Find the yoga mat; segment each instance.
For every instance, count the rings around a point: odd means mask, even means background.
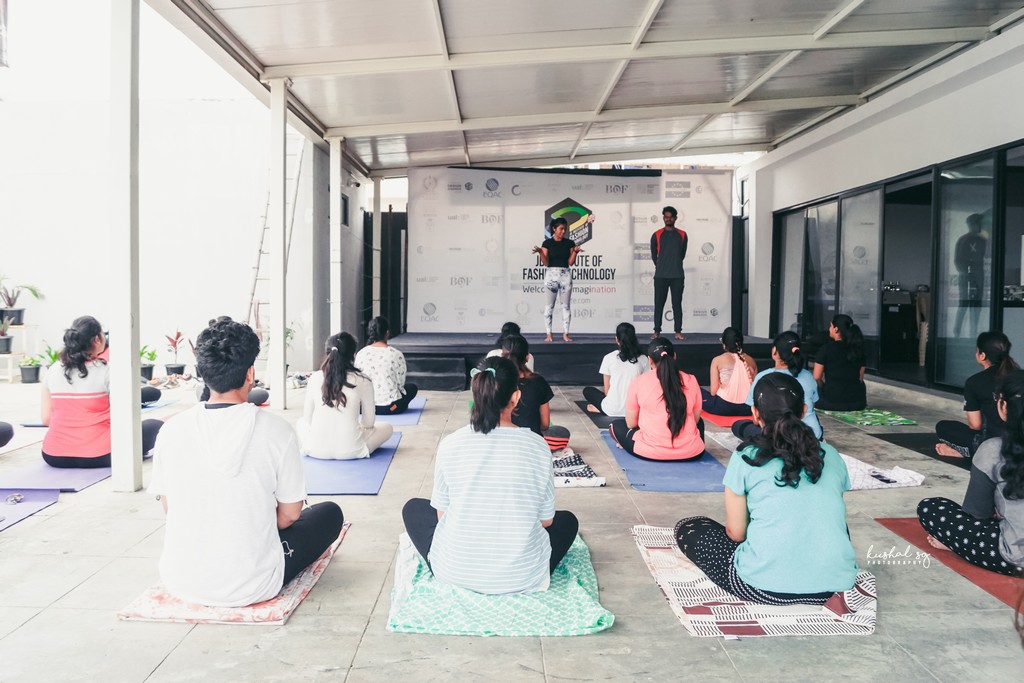
[[[639,525],[630,529],[643,559],[674,613],[692,637],[742,637],[844,635],[870,635],[875,631],[877,606],[874,576],[866,571],[858,572],[854,585],[850,590],[835,594],[823,605],[798,604],[783,606],[764,605],[745,601],[725,591],[713,582],[678,549],[672,529]]]
[[[616,418],[611,416],[607,416],[599,413],[592,413],[588,411],[586,407],[589,403],[585,400],[579,400],[574,402],[589,419],[600,429],[608,429],[610,425]]]
[[[609,432],[605,431],[601,435],[619,465],[624,471],[633,489],[640,491],[665,492],[716,492],[725,490],[722,484],[726,468],[707,452],[699,459],[680,462],[662,462],[641,459],[631,455],[617,445]]]
[[[943,456],[935,453],[935,446],[938,442],[938,437],[933,433],[914,432],[916,433],[873,433],[872,436],[897,446],[911,450],[928,457],[965,470],[970,470],[971,462],[968,458]]]
[[[744,416],[722,416],[702,411],[700,416],[704,419],[709,421],[722,428],[731,428],[735,422],[743,420],[751,420],[752,416],[748,415]]]
[[[141,411],[144,412],[154,410],[168,406],[178,402],[178,399],[174,398],[169,398],[167,399],[162,399],[152,403],[141,405]]]
[[[316,561],[301,572],[290,582],[284,586],[277,596],[267,601],[244,607],[216,607],[187,603],[167,593],[161,584],[157,584],[148,589],[138,598],[116,614],[119,620],[184,623],[271,625],[284,625],[295,610],[317,582],[342,542],[351,523],[346,521],[338,538]]]
[[[905,418],[889,411],[877,409],[867,409],[856,411],[828,411],[818,409],[817,412],[850,424],[869,426],[913,426],[919,424],[915,421]]]
[[[397,432],[368,458],[349,460],[325,460],[302,456],[308,495],[376,495],[379,491],[401,439],[403,433]]]
[[[927,543],[927,534],[917,518],[876,518],[875,521],[918,548],[927,552],[933,557],[972,583],[981,588],[1010,607],[1016,607],[1024,588],[1024,579],[1002,575],[974,566],[951,551],[935,549]]]
[[[40,425],[23,425],[14,429],[14,434],[10,442],[0,449],[0,455],[6,454],[25,447],[41,442],[47,433],[47,427]]]
[[[400,414],[388,415],[377,415],[375,419],[397,426],[412,426],[418,424],[426,401],[425,397],[418,395],[410,403],[406,411]]]
[[[111,476],[111,468],[78,469],[72,468],[55,468],[48,465],[43,460],[37,460],[17,470],[0,474],[0,488],[35,490],[56,489],[62,492],[78,492]]]
[[[487,595],[445,584],[436,580],[406,534],[401,534],[387,627],[392,632],[482,636],[575,636],[592,634],[611,628],[615,617],[599,603],[598,583],[586,544],[578,535],[567,554],[551,574],[548,590],[523,593]]]
[[[580,455],[575,453],[572,449],[567,448],[557,452],[562,454],[552,460],[555,488],[603,487],[607,484],[604,477],[599,477],[583,459]]]
[[[20,521],[57,502],[59,495],[59,491],[55,489],[37,490],[9,489],[0,489],[0,532]],[[19,492],[24,498],[21,502],[11,505],[4,502],[8,496]]]

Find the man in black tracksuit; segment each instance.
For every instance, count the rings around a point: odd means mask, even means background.
[[[684,339],[682,332],[682,297],[684,286],[683,260],[687,252],[688,238],[686,232],[675,228],[678,212],[673,206],[666,206],[663,210],[664,227],[656,231],[651,238],[651,257],[656,266],[654,277],[654,333],[651,338],[660,336],[663,312],[669,290],[672,294],[673,320],[676,340]]]

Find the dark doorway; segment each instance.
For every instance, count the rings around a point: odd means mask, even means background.
[[[395,212],[390,209],[382,215],[381,243],[380,302],[381,315],[387,318],[390,323],[393,336],[406,331],[407,271],[407,240],[408,214],[404,212]]]

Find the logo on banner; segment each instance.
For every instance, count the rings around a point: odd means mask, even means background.
[[[486,180],[485,185],[486,190],[483,194],[483,198],[501,198],[502,194],[499,190],[500,182],[495,178],[490,178]]]
[[[464,185],[465,190],[470,192],[473,188],[473,183],[467,181]]]
[[[461,192],[463,188],[460,183],[448,183],[447,188],[449,192]]]
[[[715,255],[715,245],[710,242],[704,242],[701,247],[701,254],[698,260],[701,262],[717,262],[717,255]]]
[[[481,224],[486,225],[499,225],[503,223],[503,214],[481,214]]]
[[[710,314],[712,317],[716,317],[720,314],[717,308],[711,308],[710,310]]]
[[[652,224],[656,224],[660,222],[662,218],[660,215],[655,214],[651,216],[650,221]]]
[[[555,218],[563,218],[567,221],[569,228],[567,237],[573,240],[578,247],[593,238],[593,227],[594,217],[592,211],[575,200],[569,197],[548,208],[545,213],[545,238],[554,237],[550,230],[550,222]]]
[[[454,276],[450,278],[450,286],[460,288],[467,288],[472,286],[473,278],[470,276]]]
[[[435,189],[437,185],[437,177],[429,175],[424,178],[423,183],[423,187],[428,193],[432,193]]]
[[[438,318],[436,314],[437,308],[435,304],[427,302],[422,308],[423,314],[420,318],[420,322],[437,322]]]
[[[520,184],[516,184],[512,186],[511,190],[511,194],[514,196],[520,196],[522,193]]]
[[[853,257],[852,264],[857,265],[868,265],[867,250],[864,246],[855,246],[852,251]]]
[[[616,194],[614,195],[626,194],[629,190],[629,184],[606,184],[605,190],[606,194]]]

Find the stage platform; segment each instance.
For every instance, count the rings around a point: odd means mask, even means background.
[[[495,345],[498,334],[462,333],[405,333],[389,342],[404,353],[408,366],[408,380],[423,389],[456,391],[468,388],[469,372]],[[602,385],[598,371],[602,357],[616,348],[613,334],[574,334],[572,343],[562,342],[559,334],[554,342],[545,342],[543,334],[525,334],[535,361],[535,370],[554,385]],[[684,371],[695,375],[703,386],[708,384],[710,361],[723,351],[718,334],[692,332],[685,340],[675,341],[678,365]],[[754,357],[760,370],[771,366],[771,339],[747,337],[744,350]],[[640,337],[641,344],[645,346],[649,339],[649,333]]]

